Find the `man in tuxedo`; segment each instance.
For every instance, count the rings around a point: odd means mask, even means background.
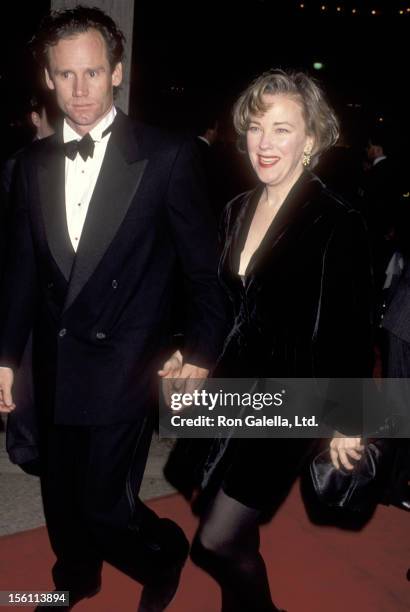
[[[400,184],[397,171],[394,164],[388,155],[388,143],[387,136],[384,130],[380,128],[373,130],[369,137],[366,149],[366,155],[370,166],[363,176],[360,191],[362,198],[362,212],[368,226],[372,249],[376,293],[379,300],[384,281],[384,277],[387,265],[394,251],[394,246],[391,236],[395,221],[400,194]]]
[[[173,597],[189,546],[181,529],[170,520],[160,519],[137,498],[147,456],[154,421],[157,374],[179,376],[183,381],[205,378],[217,355],[224,326],[224,309],[216,274],[216,242],[210,209],[198,185],[195,146],[132,121],[113,105],[113,90],[121,84],[123,36],[113,21],[99,9],[80,7],[46,16],[34,41],[35,56],[43,63],[47,85],[54,92],[65,119],[57,134],[33,144],[19,159],[16,178],[15,213],[4,282],[1,289],[0,346],[0,410],[5,413],[19,410],[13,400],[13,379],[29,334],[33,330],[33,367],[40,450],[42,496],[50,540],[57,559],[52,571],[56,590],[70,590],[70,605],[99,591],[103,559],[144,584],[139,612],[163,610]],[[161,366],[171,351],[172,326],[170,318],[174,281],[177,273],[185,275],[189,318],[186,323],[183,354],[177,353]]]

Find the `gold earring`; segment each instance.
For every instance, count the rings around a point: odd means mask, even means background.
[[[304,151],[303,156],[303,160],[302,162],[304,167],[308,167],[310,165],[311,161],[311,151]]]

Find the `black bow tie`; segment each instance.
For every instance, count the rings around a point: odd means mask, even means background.
[[[93,158],[94,148],[95,144],[92,138],[88,132],[81,140],[74,140],[64,143],[64,150],[65,154],[69,159],[74,160],[78,152],[85,162],[89,157]]]
[[[88,132],[81,140],[74,140],[67,142],[63,144],[64,152],[69,159],[74,160],[78,152],[85,162],[90,156],[92,159],[94,151],[95,143]],[[101,138],[103,138],[112,131],[113,127],[113,122],[102,132]]]

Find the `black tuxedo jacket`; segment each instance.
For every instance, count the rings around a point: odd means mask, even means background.
[[[374,241],[384,240],[385,235],[390,231],[394,223],[399,202],[401,184],[396,170],[390,159],[386,158],[370,168],[364,175],[362,183],[363,197],[362,210],[368,226],[370,234]]]
[[[200,187],[201,179],[193,146],[176,138],[134,122],[118,111],[95,189],[89,207],[77,253],[73,251],[67,231],[64,189],[65,160],[61,145],[61,133],[35,143],[21,158],[18,169],[16,202],[9,257],[1,295],[0,340],[0,364],[17,369],[29,332],[33,329],[33,364],[37,407],[59,424],[97,425],[138,421],[150,405],[157,378],[156,371],[168,349],[172,332],[170,317],[175,276],[181,269],[186,282],[189,317],[185,325],[185,361],[209,368],[218,354],[224,322],[224,309],[217,277],[217,249],[212,217]]]

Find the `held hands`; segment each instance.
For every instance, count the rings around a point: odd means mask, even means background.
[[[15,409],[15,405],[13,401],[12,392],[13,378],[14,380],[13,369],[6,367],[0,367],[0,413],[7,414],[11,412]]]
[[[364,446],[360,437],[346,437],[336,432],[336,434],[331,441],[330,446],[330,456],[333,464],[336,469],[341,469],[341,463],[343,467],[348,470],[354,470],[355,464],[351,462],[351,459],[358,461],[361,459],[364,448]]]
[[[172,392],[192,394],[199,386],[198,380],[206,379],[209,373],[208,369],[203,368],[187,363],[183,364],[183,357],[180,351],[176,350],[164,364],[161,370],[158,371],[158,375],[162,378],[162,386],[164,398],[167,404],[170,405]]]

